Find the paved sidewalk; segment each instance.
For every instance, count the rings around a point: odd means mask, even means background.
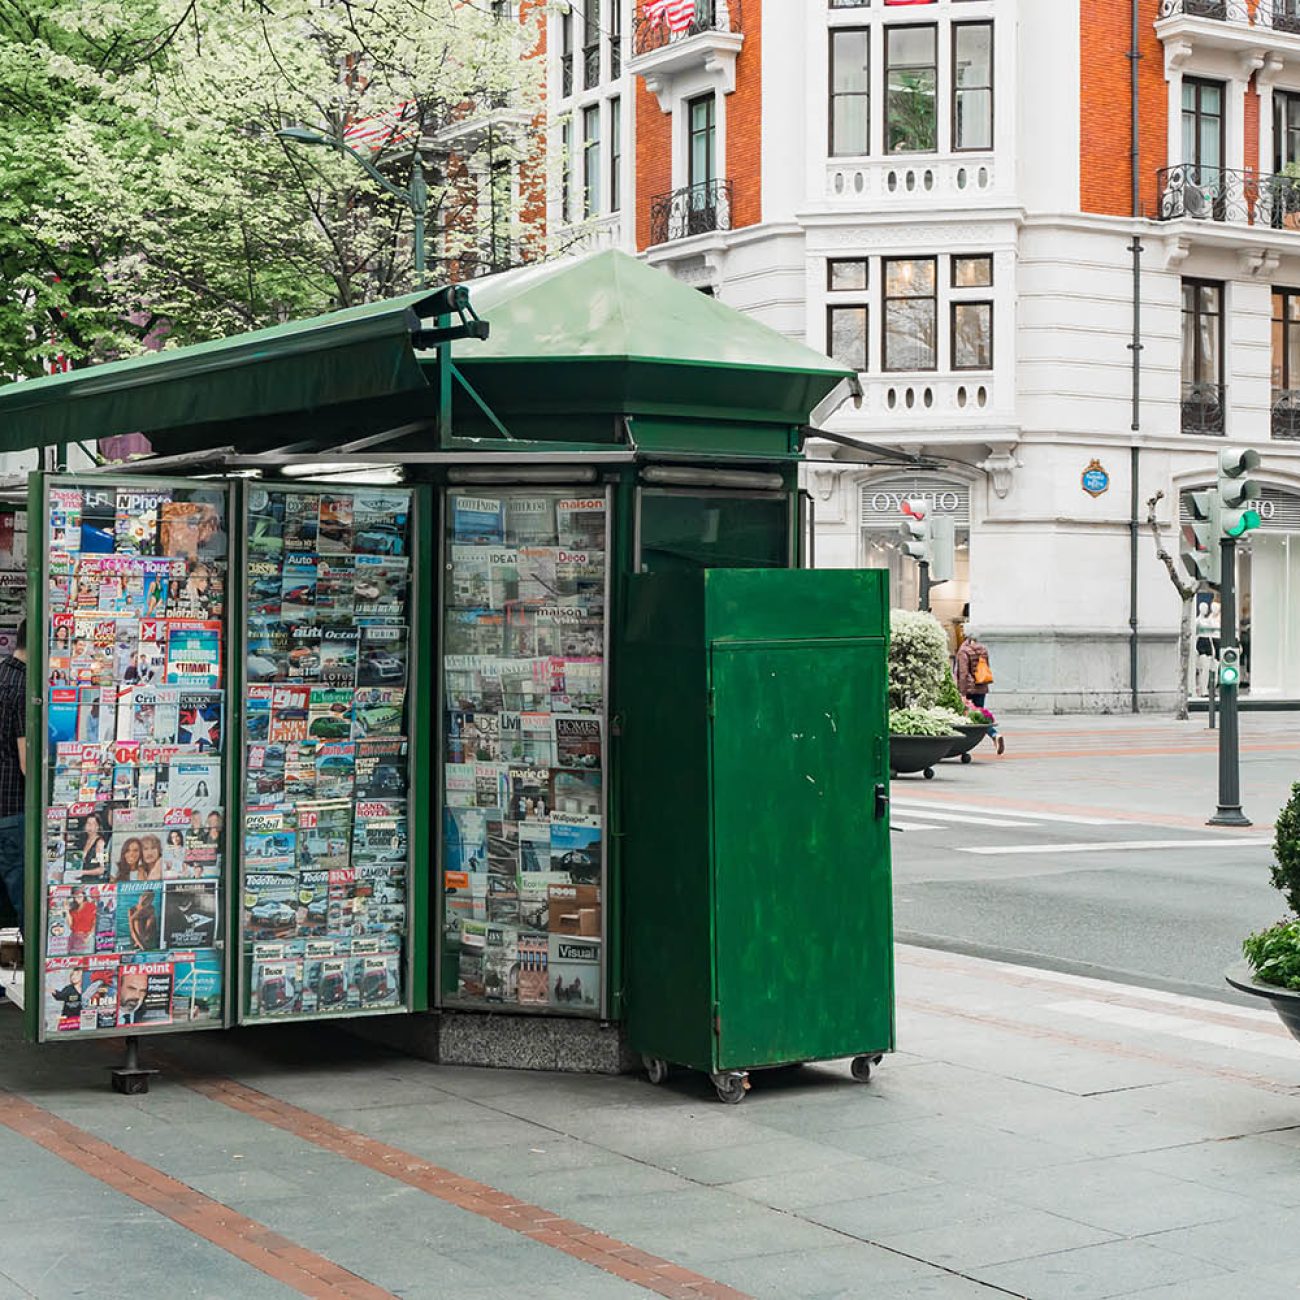
[[[591,1078],[443,1068],[390,1055],[333,1030],[294,1027],[168,1040],[152,1094],[129,1100],[108,1093],[104,1070],[117,1054],[92,1045],[21,1046],[12,1008],[0,1020],[0,1296],[207,1296],[613,1297],[1034,1297],[1294,1297],[1300,1268],[1300,1051],[1269,1013],[918,949],[899,948],[899,1054],[886,1060],[868,1087],[851,1082],[846,1062],[758,1076],[742,1107],[722,1107],[705,1080],[682,1073],[657,1090],[641,1078]]]

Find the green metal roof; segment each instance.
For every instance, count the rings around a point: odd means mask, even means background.
[[[393,411],[395,396],[428,393],[425,372],[413,351],[411,334],[431,312],[427,305],[433,291],[424,291],[183,348],[164,350],[46,378],[16,382],[0,387],[0,451],[8,452],[57,443],[99,439],[134,432],[149,434],[159,453],[211,444],[217,425],[221,443],[245,441],[240,434],[254,431],[265,442],[279,417],[306,416],[323,433],[337,410],[349,431],[366,431],[372,402],[375,419],[391,420]]]
[[[853,373],[831,359],[626,254],[611,250],[486,277],[471,283],[474,307],[493,327],[488,341],[460,340],[453,345],[453,358],[493,407],[505,412],[527,408],[536,412],[601,411],[804,423],[811,409]]]

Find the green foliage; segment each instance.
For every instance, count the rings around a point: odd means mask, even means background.
[[[950,735],[954,732],[952,716],[943,710],[924,708],[890,709],[889,720],[889,727],[891,735],[910,736],[927,736],[934,737]]]
[[[1257,979],[1261,982],[1300,991],[1300,919],[1289,918],[1265,930],[1250,936],[1243,942],[1243,952]]]
[[[967,707],[960,694],[953,674],[950,670],[940,690],[936,703],[940,707],[948,709],[958,714],[964,713]]]
[[[1285,897],[1289,906],[1294,913],[1300,914],[1300,781],[1292,785],[1289,799],[1280,812],[1275,823],[1274,853],[1275,861],[1271,869],[1271,882]]]
[[[461,130],[488,105],[510,105],[500,114],[527,125],[540,102],[541,61],[527,58],[535,33],[478,7],[439,0],[367,0],[367,4],[282,0],[0,0],[0,376],[40,374],[44,357],[61,352],[77,365],[129,354],[162,337],[181,345],[414,289],[410,209],[352,159],[332,149],[296,146],[277,138],[276,130],[295,122],[338,140],[345,125],[412,103],[429,183],[429,280],[436,283],[511,244],[519,256],[536,236],[516,215],[496,214],[477,202],[479,173],[532,156],[525,130]],[[411,142],[391,141],[369,158],[390,184],[404,191],[414,166]],[[454,154],[433,144],[452,128],[458,130]]]
[[[913,611],[892,610],[890,615],[889,686],[890,707],[895,709],[930,708],[941,703],[946,683],[951,681],[947,639],[941,624],[932,614]]]

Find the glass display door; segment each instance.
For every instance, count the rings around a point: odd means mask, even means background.
[[[448,491],[444,509],[444,589],[442,699],[444,754],[441,919],[441,1001],[448,1006],[593,1016],[604,1014],[606,647],[608,500],[604,491],[479,488]]]

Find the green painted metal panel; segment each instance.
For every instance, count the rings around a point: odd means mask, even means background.
[[[718,1018],[716,1068],[736,1068],[886,1050],[892,1043],[892,934],[887,812],[877,817],[875,787],[886,782],[883,642],[866,640],[716,645],[711,657],[714,707],[712,734],[716,961]]]
[[[632,437],[641,451],[687,451],[693,453],[713,453],[721,458],[756,457],[767,459],[796,458],[799,454],[799,429],[796,425],[764,424],[718,421],[637,417],[632,420]]]
[[[880,572],[770,570],[640,573],[629,580],[621,650],[618,754],[622,771],[623,899],[627,1026],[632,1050],[698,1069],[741,1068],[885,1050],[892,1045],[892,928],[887,818],[876,816],[875,786],[887,784],[885,575]]]
[[[411,333],[428,313],[429,290],[178,349],[169,349],[45,378],[0,386],[0,451],[9,452],[49,444],[138,432],[165,439],[168,432],[199,427],[223,435],[224,444],[240,439],[239,423],[309,412],[318,430],[329,421],[325,409],[428,389],[424,373],[412,347]]]

